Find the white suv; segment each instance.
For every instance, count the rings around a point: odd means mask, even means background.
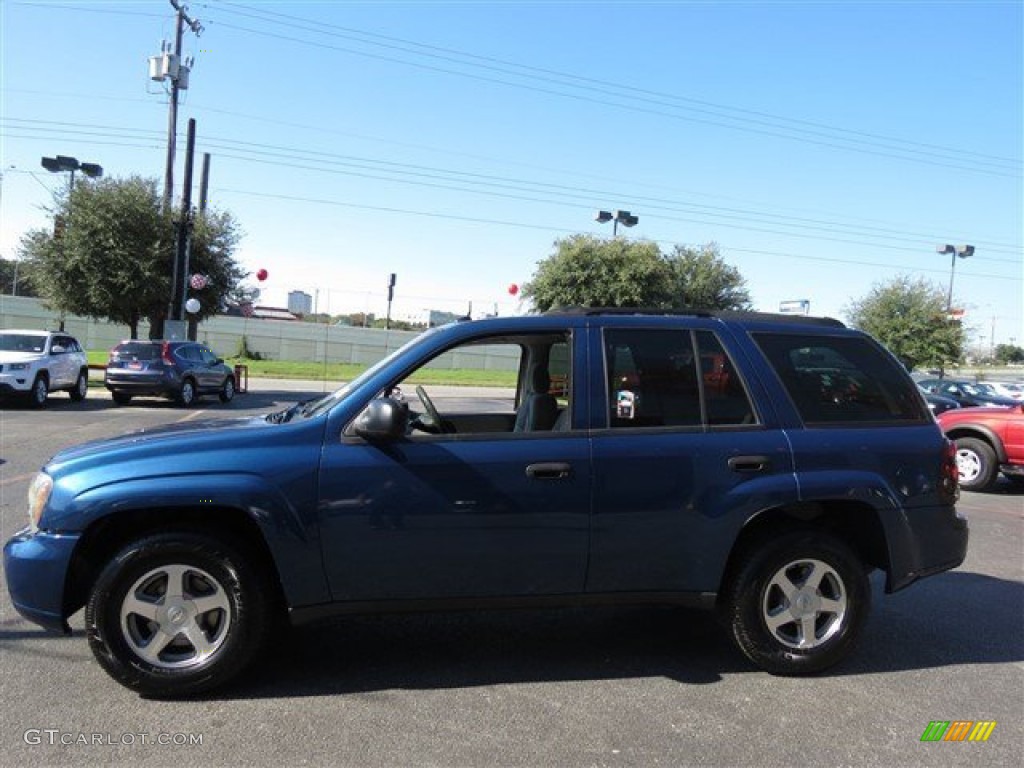
[[[0,335],[0,397],[15,396],[26,396],[34,407],[41,408],[45,405],[49,392],[53,390],[67,390],[74,401],[80,401],[86,396],[88,387],[88,366],[86,354],[76,339],[66,333],[29,330],[1,330]]]

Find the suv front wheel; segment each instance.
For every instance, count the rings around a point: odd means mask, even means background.
[[[247,562],[238,553],[206,535],[189,533],[166,533],[143,538],[126,546],[102,571],[87,603],[85,618],[89,644],[98,661],[116,681],[144,695],[173,696],[196,693],[222,684],[240,672],[262,648],[271,624],[265,589]]]
[[[743,554],[724,592],[722,604],[723,617],[735,644],[746,657],[770,673],[780,675],[800,675],[820,671],[841,661],[850,651],[861,631],[870,609],[871,589],[864,565],[843,542],[824,532],[801,530],[761,540]]]
[[[998,470],[998,464],[995,452],[985,441],[975,438],[961,438],[956,440],[956,460],[959,476],[959,486],[965,490],[980,491],[987,489],[995,482]]]
[[[33,408],[42,409],[46,404],[49,395],[48,378],[41,373],[37,375],[29,392],[29,403]]]

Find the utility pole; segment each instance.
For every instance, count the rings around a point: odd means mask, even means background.
[[[182,62],[182,49],[184,29],[186,24],[198,38],[203,30],[202,24],[187,15],[187,8],[177,0],[168,0],[176,12],[176,29],[173,53],[164,49],[161,56],[150,57],[150,78],[157,81],[170,80],[170,99],[169,104],[167,156],[165,170],[163,205],[165,211],[169,209],[173,201],[174,167],[176,144],[176,131],[179,91],[187,89],[192,60]]]

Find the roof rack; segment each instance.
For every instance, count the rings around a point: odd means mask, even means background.
[[[554,308],[543,314],[548,315],[580,315],[587,316],[610,315],[623,316],[627,315],[678,316],[717,318],[728,320],[747,320],[789,323],[844,328],[845,324],[834,318],[762,312],[697,308],[686,308],[668,309],[652,307],[587,307],[574,306]]]

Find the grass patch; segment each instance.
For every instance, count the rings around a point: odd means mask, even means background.
[[[341,363],[303,362],[229,358],[224,361],[230,366],[241,364],[247,365],[250,378],[299,379],[339,383],[350,381],[365,371],[368,366],[364,365]],[[474,369],[422,369],[409,379],[411,383],[429,385],[509,387],[515,389],[517,376],[516,371],[498,371]],[[88,362],[93,365],[106,364],[110,352],[104,350],[88,350]],[[102,372],[94,370],[90,374],[91,383],[102,382]]]
[[[227,359],[228,365],[243,364],[248,366],[250,377],[259,378],[303,379],[320,381],[325,379],[334,382],[350,381],[365,371],[368,366],[364,365],[341,363],[303,362]],[[408,380],[414,384],[433,385],[515,387],[517,375],[515,371],[496,371],[476,369],[422,369]]]

